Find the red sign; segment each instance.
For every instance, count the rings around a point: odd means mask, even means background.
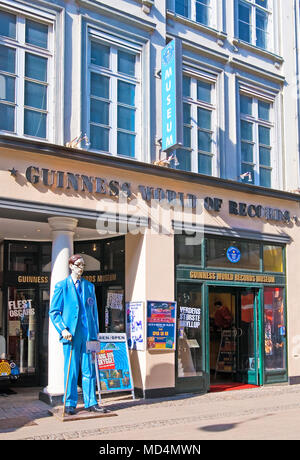
[[[111,369],[115,369],[115,364],[113,351],[105,350],[103,350],[98,353],[97,352],[98,362],[98,369],[101,370]]]

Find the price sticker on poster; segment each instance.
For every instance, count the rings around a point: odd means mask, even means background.
[[[97,335],[100,343],[100,348],[97,353],[97,360],[101,393],[106,393],[114,391],[131,391],[134,399],[134,388],[130,363],[127,342],[127,338],[125,333],[101,333]]]
[[[175,350],[176,312],[176,302],[151,301],[147,301],[147,343],[148,349],[171,350]]]

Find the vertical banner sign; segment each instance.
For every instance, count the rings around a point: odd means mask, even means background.
[[[162,349],[175,350],[176,313],[176,302],[167,302],[147,301],[147,343],[148,349]]]
[[[165,151],[182,145],[183,141],[183,114],[182,91],[182,62],[181,41],[178,39],[174,39],[162,50],[161,59],[162,98],[162,150]]]

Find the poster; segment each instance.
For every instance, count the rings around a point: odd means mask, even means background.
[[[147,301],[147,343],[148,349],[162,349],[175,350],[176,312],[176,302]]]
[[[126,329],[128,344],[129,349],[132,349],[141,351],[145,350],[144,324],[144,302],[127,302],[126,305]]]
[[[98,333],[98,339],[100,343],[100,350],[97,354],[97,361],[99,373],[101,392],[106,393],[112,391],[132,391],[134,389],[127,344],[127,338],[125,333]]]

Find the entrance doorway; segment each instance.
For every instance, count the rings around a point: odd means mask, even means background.
[[[260,336],[259,332],[258,309],[259,290],[255,288],[232,288],[216,287],[214,286],[209,288],[209,340],[210,386],[224,385],[234,383],[259,385],[259,342]]]

